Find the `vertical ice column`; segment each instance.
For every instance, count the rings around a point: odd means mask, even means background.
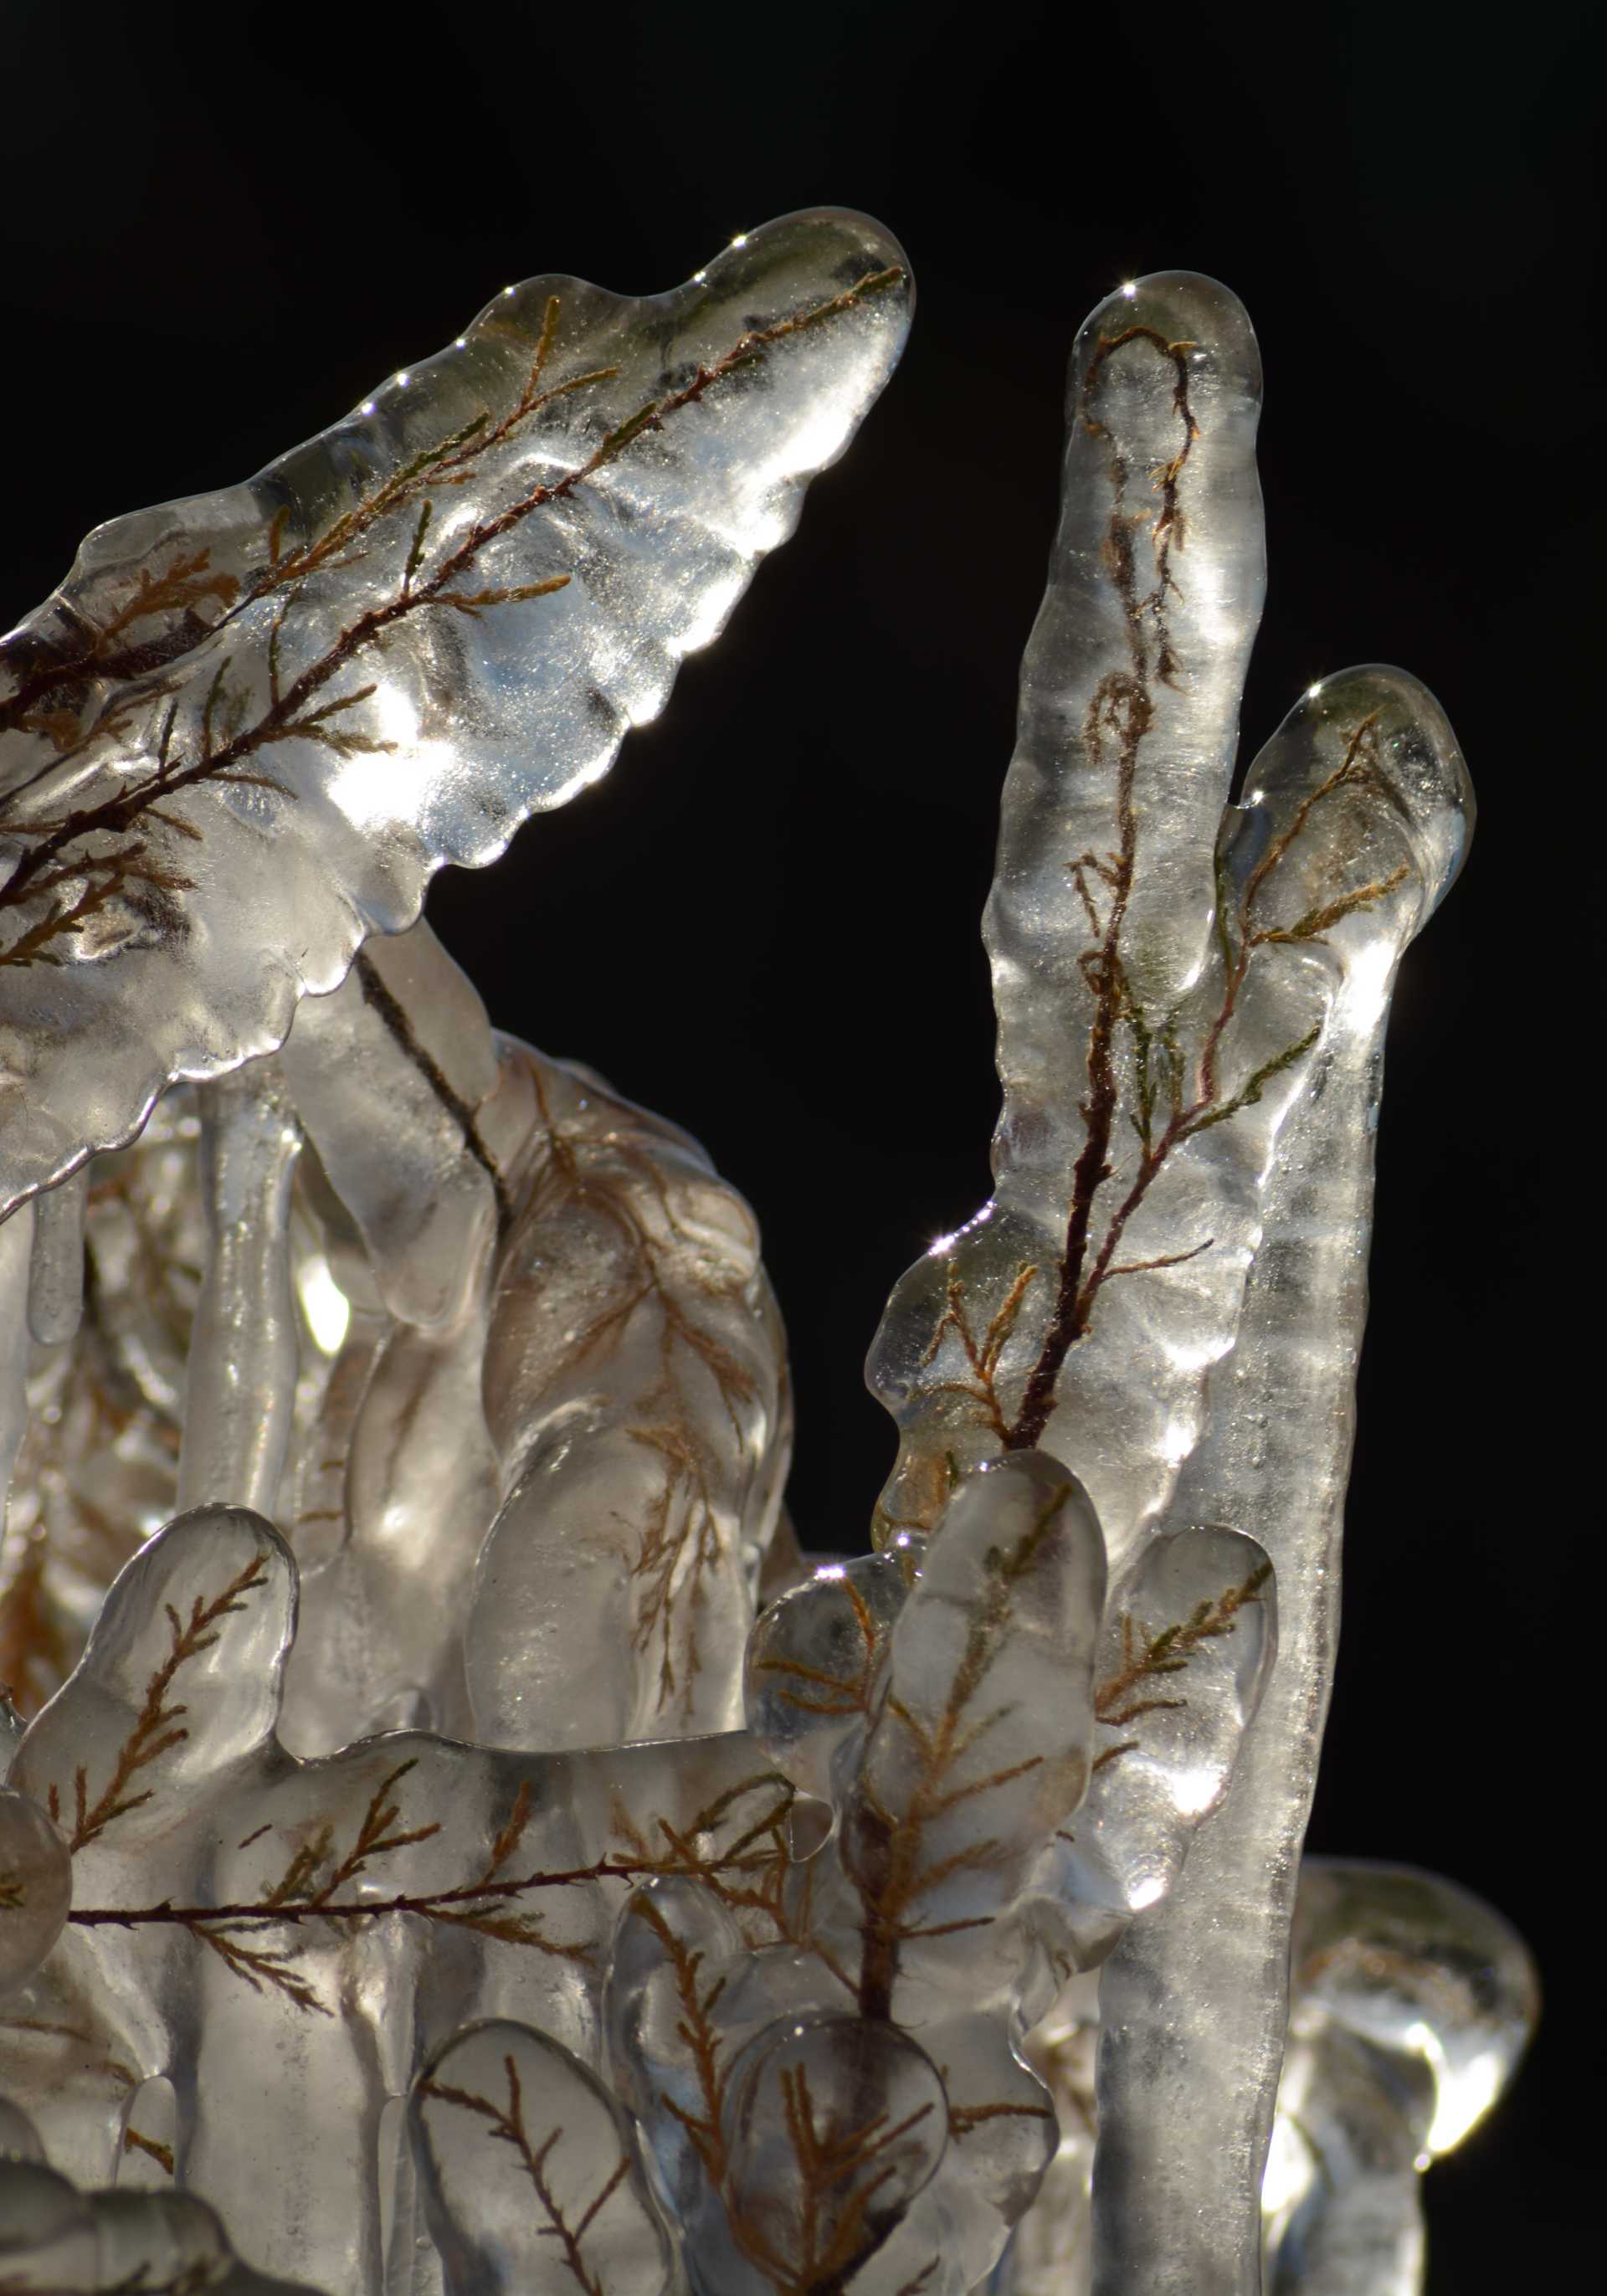
[[[1264,535],[1254,446],[1260,401],[1259,353],[1243,307],[1216,281],[1177,272],[1136,281],[1095,309],[1079,330],[1071,364],[1062,511],[1045,597],[1022,662],[1017,745],[1003,792],[998,856],[984,925],[992,969],[1004,1104],[992,1150],[997,1193],[983,1212],[911,1268],[895,1291],[872,1349],[867,1378],[900,1425],[900,1458],[883,1500],[877,1537],[930,1525],[957,1472],[1005,1449],[1042,1445],[1086,1481],[1118,1562],[1160,1514],[1202,1417],[1204,1371],[1230,1344],[1257,1226],[1259,1185],[1291,1075],[1260,1094],[1246,1122],[1167,1135],[1167,1095],[1214,993],[1212,852],[1232,775],[1243,677],[1264,594]],[[1131,1214],[1116,1218],[1140,1172],[1136,1129],[1142,1116],[1154,1156]]]
[[[1102,1976],[1095,2285],[1098,2296],[1253,2296],[1259,2284],[1262,2176],[1284,2045],[1290,1920],[1332,1680],[1339,1611],[1341,1535],[1354,1422],[1354,1382],[1366,1301],[1365,1271],[1385,1024],[1398,957],[1456,873],[1471,827],[1472,795],[1450,727],[1431,696],[1400,671],[1367,668],[1327,680],[1298,707],[1252,769],[1248,803],[1227,849],[1226,879],[1247,882],[1291,824],[1325,828],[1267,947],[1308,964],[1318,961],[1318,941],[1299,932],[1336,860],[1364,857],[1378,896],[1324,929],[1319,948],[1338,976],[1316,1066],[1288,1125],[1263,1200],[1263,1230],[1231,1359],[1214,1374],[1208,1430],[1179,1480],[1178,1514],[1233,1523],[1259,1540],[1275,1563],[1280,1603],[1279,1654],[1224,1806],[1197,1836],[1174,1894],[1130,1929]],[[1377,780],[1360,789],[1336,786],[1334,776],[1356,754],[1361,728]]]
[[[272,1059],[252,1063],[203,1088],[202,1184],[210,1226],[208,1261],[191,1343],[178,1496],[180,1510],[204,1504],[234,1504],[273,1514],[288,1447],[296,1384],[297,1334],[289,1248],[290,1193],[302,1136]]]

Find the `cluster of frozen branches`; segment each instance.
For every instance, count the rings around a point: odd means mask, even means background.
[[[1396,963],[1459,866],[1472,807],[1455,742],[1431,696],[1395,670],[1354,670],[1311,689],[1230,798],[1240,687],[1262,594],[1254,337],[1226,290],[1183,274],[1124,288],[1078,337],[1062,524],[1027,663],[989,921],[1004,1093],[992,1202],[899,1283],[870,1360],[901,1443],[866,1556],[809,1566],[781,1507],[791,1434],[783,1338],[750,1214],[691,1138],[584,1070],[501,1037],[417,914],[433,868],[493,858],[522,818],[590,783],[725,615],[893,371],[911,307],[903,254],[864,217],[822,211],[743,237],[678,293],[633,304],[567,280],[507,291],[454,346],[249,485],[98,529],[57,595],[0,646],[1,1469],[12,1479],[0,1587],[0,2232],[4,2288],[816,2296],[1211,2289],[1410,2296],[1422,2269],[1417,2177],[1494,2100],[1533,2018],[1529,1964],[1497,1916],[1427,1875],[1299,1863],[1330,1675],[1382,1037]]]

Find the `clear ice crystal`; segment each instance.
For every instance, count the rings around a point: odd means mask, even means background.
[[[831,209],[747,234],[677,293],[629,303],[568,280],[507,291],[455,344],[248,485],[97,529],[57,595],[0,645],[0,1475],[12,1478],[1,1579],[0,1913],[0,2279],[16,2288],[509,2296],[1416,2296],[1423,2259],[1418,2180],[1512,2079],[1537,2007],[1529,1957],[1496,1914],[1431,1875],[1299,1859],[1329,1687],[1384,1022],[1397,963],[1460,865],[1472,808],[1455,742],[1432,699],[1398,670],[1347,671],[1303,696],[1229,804],[1242,681],[1263,593],[1255,338],[1232,295],[1191,274],[1137,281],[1092,314],[1074,350],[1062,521],[1030,647],[987,927],[1000,1025],[995,1199],[896,1287],[868,1370],[900,1433],[868,1556],[810,1566],[782,1511],[792,1436],[783,1338],[752,1214],[692,1138],[580,1067],[501,1036],[417,912],[436,866],[493,858],[521,819],[594,782],[730,606],[891,373],[911,308],[907,266],[879,226]]]

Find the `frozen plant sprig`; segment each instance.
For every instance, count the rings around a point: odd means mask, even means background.
[[[204,1503],[146,1545],[116,1584],[74,1673],[23,1737],[0,1808],[0,2057],[78,2183],[177,2179],[221,2199],[263,2268],[375,2289],[438,2264],[449,2290],[960,2296],[980,2284],[1103,2286],[1244,2284],[1265,2238],[1287,2289],[1413,2259],[1416,2170],[1488,2104],[1533,2014],[1525,1961],[1492,1917],[1415,1881],[1310,1877],[1274,2169],[1252,2189],[1283,2031],[1276,1978],[1332,1624],[1312,1590],[1332,1587],[1378,1037],[1394,962],[1460,856],[1466,791],[1444,721],[1398,673],[1351,673],[1312,694],[1224,816],[1238,680],[1260,585],[1250,459],[1257,365],[1243,314],[1208,281],[1139,282],[1078,340],[1064,521],[1032,651],[990,918],[1006,1097],[995,1204],[899,1288],[873,1362],[904,1439],[873,1555],[805,1576],[771,1542],[786,1450],[785,1379],[750,1218],[689,1143],[567,1066],[503,1042],[422,929],[369,946],[277,1053],[200,1098],[198,1173],[208,1229],[177,1487]],[[383,860],[426,700],[521,674],[506,631],[531,607],[562,692],[576,596],[603,559],[628,592],[642,528],[694,606],[717,496],[753,464],[743,566],[789,513],[788,439],[847,436],[908,285],[857,218],[813,219],[732,275],[772,310],[666,367],[665,334],[709,316],[691,288],[647,312],[550,291],[479,407],[398,377],[380,446],[359,424],[307,452],[279,501],[250,500],[243,572],[190,532],[112,570],[100,621],[22,661],[11,731],[45,743],[54,810],[12,817],[20,982],[140,964],[216,909],[217,849],[245,824],[288,855],[311,800],[368,823]],[[42,1346],[66,1348],[81,1192],[29,1205],[0,1253]],[[490,811],[557,800],[591,753],[562,708],[542,721],[563,751],[542,797],[481,727]],[[272,2064],[277,2159],[266,2208],[256,2114],[208,2109],[241,2064]],[[80,802],[63,784],[156,726],[128,788]],[[594,581],[586,644],[665,610]],[[736,1637],[762,1568],[773,1595],[748,1639],[745,1729],[731,1728]],[[586,1718],[622,1684],[608,1733],[643,1742],[587,1747]],[[1200,2143],[1238,2127],[1227,2174],[1201,2177]],[[265,1519],[291,1488],[302,1570]],[[831,291],[781,280],[834,250]],[[64,2223],[111,2218],[54,2179]],[[367,889],[359,929],[407,921]],[[1038,2077],[1017,2046],[1051,2012]],[[335,1295],[344,1336],[308,1339]],[[177,2235],[160,2192],[146,2243]],[[1098,2096],[1086,2086],[1101,1972]],[[476,1744],[421,1725],[463,1714]],[[623,393],[633,342],[652,387]],[[106,2284],[94,2258],[57,2282]]]
[[[747,234],[676,294],[629,302],[575,281],[537,280],[497,299],[449,349],[394,378],[348,420],[238,488],[111,523],[91,537],[62,589],[0,647],[0,954],[12,955],[0,1032],[0,1170],[7,1207],[133,1134],[172,1078],[212,1076],[284,1038],[299,996],[338,983],[365,936],[410,923],[435,867],[490,860],[528,814],[562,803],[605,771],[627,727],[657,713],[682,656],[716,634],[761,555],[791,531],[806,480],[840,454],[895,363],[907,324],[910,281],[897,244],[864,217],[820,210]],[[248,927],[237,890],[254,882]]]

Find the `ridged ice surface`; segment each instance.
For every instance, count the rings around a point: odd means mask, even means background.
[[[1513,2074],[1537,2005],[1528,1956],[1491,1908],[1410,1869],[1299,1863],[1330,1679],[1383,1026],[1397,961],[1459,865],[1471,807],[1456,746],[1432,699],[1397,670],[1351,670],[1310,689],[1228,801],[1240,687],[1262,592],[1254,337],[1227,291],[1186,274],[1138,282],[1096,311],[1077,340],[1062,521],[1027,664],[988,921],[1004,1090],[993,1202],[898,1284],[871,1358],[901,1445],[867,1555],[810,1568],[782,1513],[792,1432],[783,1337],[752,1213],[690,1136],[578,1064],[504,1037],[416,912],[432,867],[491,857],[523,816],[584,787],[726,611],[891,371],[911,293],[897,248],[863,218],[824,211],[747,236],[677,295],[627,304],[566,281],[510,291],[449,350],[244,488],[101,529],[55,599],[0,649],[0,1473],[13,1476],[1,1563],[0,1856],[0,2284],[21,2289],[399,2296],[1418,2296],[1421,2172],[1480,2120]]]
[[[528,815],[559,805],[606,772],[626,729],[657,716],[682,658],[717,636],[759,559],[791,532],[807,480],[840,454],[896,362],[907,324],[910,282],[897,244],[864,217],[823,209],[743,236],[676,293],[627,301],[576,280],[545,276],[504,291],[447,349],[389,379],[355,414],[244,485],[112,521],[90,536],[62,587],[0,646],[0,1164],[5,1207],[132,1134],[169,1078],[210,1077],[283,1040],[299,996],[334,988],[365,934],[410,924],[436,867],[491,860]]]

